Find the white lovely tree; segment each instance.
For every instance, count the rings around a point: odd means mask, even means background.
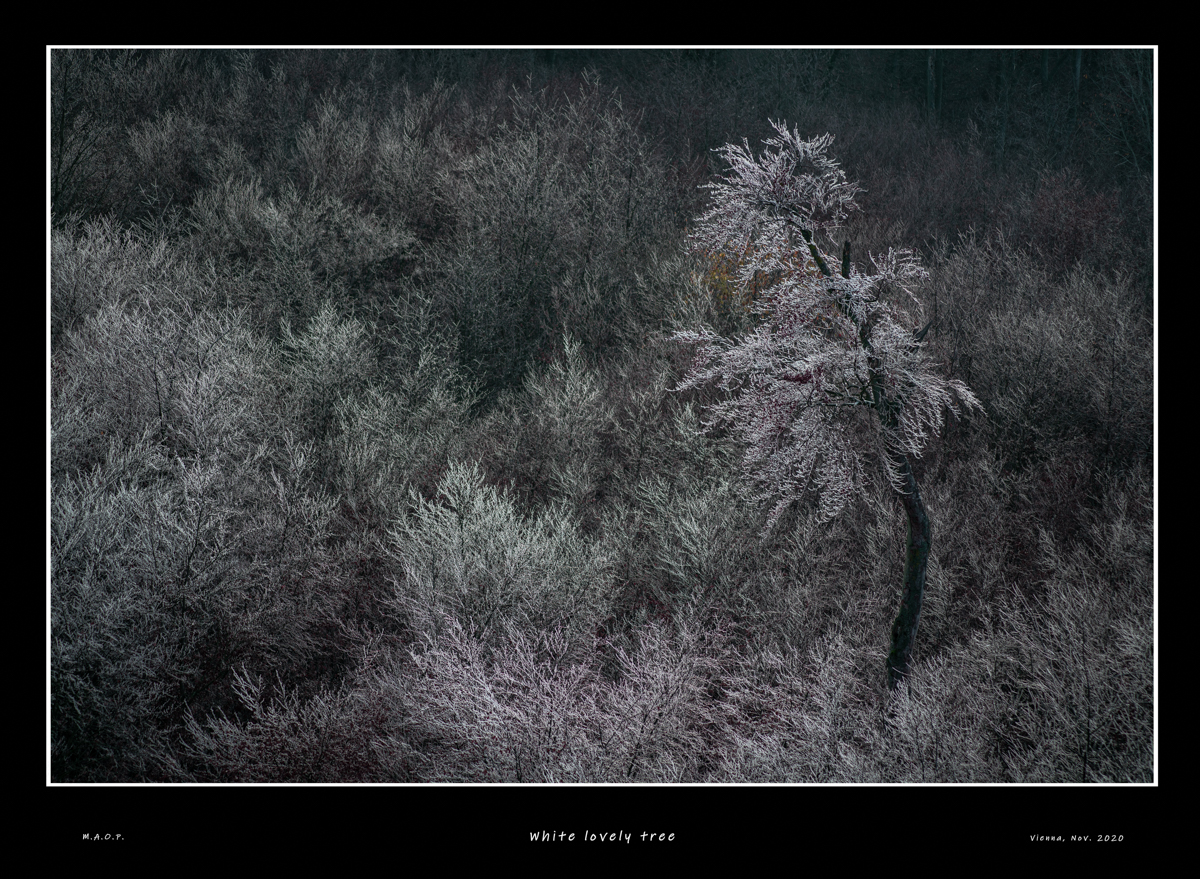
[[[736,281],[745,290],[753,284],[759,291],[753,307],[762,320],[744,338],[730,340],[707,329],[680,331],[674,338],[695,346],[695,360],[679,389],[715,384],[726,394],[709,409],[707,425],[727,427],[745,443],[744,478],[770,507],[766,528],[772,529],[785,509],[807,491],[818,492],[820,516],[832,519],[863,486],[863,457],[878,458],[904,507],[908,521],[907,554],[900,611],[894,625],[886,675],[893,689],[907,672],[920,613],[931,528],[910,462],[942,426],[945,410],[983,409],[966,384],[937,374],[922,347],[921,305],[911,290],[928,276],[912,253],[903,249],[872,258],[873,273],[857,274],[850,262],[849,239],[844,242],[839,273],[817,242],[830,238],[856,208],[855,195],[861,191],[826,154],[832,135],[805,140],[784,124],[771,122],[777,134],[765,141],[766,149],[756,158],[745,141],[718,150],[731,167],[719,183],[710,184],[714,200],[690,238],[696,252],[737,260]]]

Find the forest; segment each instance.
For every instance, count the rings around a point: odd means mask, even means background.
[[[1153,784],[1156,780],[1155,49],[259,49],[48,49],[48,780],[52,783]],[[910,645],[894,660],[913,562],[915,485],[929,521]],[[838,288],[858,295],[800,314],[796,295]],[[803,227],[775,222],[783,196],[807,199]],[[793,323],[805,358],[766,347]],[[771,156],[816,162],[809,177],[795,161],[768,181]],[[880,371],[897,362],[915,380],[888,385]],[[755,373],[771,355],[777,381]]]

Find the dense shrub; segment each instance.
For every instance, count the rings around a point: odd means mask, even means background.
[[[322,301],[333,296],[347,309],[367,310],[364,299],[377,275],[411,253],[412,236],[383,224],[372,215],[361,213],[335,195],[303,197],[295,189],[286,187],[278,198],[266,198],[257,179],[229,178],[203,191],[191,209],[191,222],[195,230],[190,246],[198,253],[219,254],[233,261],[238,270],[234,303],[249,306],[260,327],[273,334],[283,319],[306,321],[315,315]]]
[[[51,213],[56,224],[63,224],[73,213],[89,218],[108,210],[128,197],[129,160],[123,144],[124,120],[113,115],[118,108],[128,111],[128,94],[121,94],[119,83],[133,66],[129,53],[118,53],[110,59],[95,51],[54,50],[50,54],[50,165]]]
[[[287,403],[290,417],[309,429],[309,438],[323,446],[334,431],[338,406],[366,388],[376,371],[377,363],[367,340],[365,327],[357,319],[340,320],[332,305],[325,302],[302,333],[294,333],[289,320],[282,323],[282,343],[288,379]]]
[[[98,311],[102,306],[148,300],[160,305],[204,304],[214,294],[212,276],[184,257],[167,240],[142,235],[132,230],[121,228],[109,218],[103,218],[74,229],[54,229],[51,233],[50,338],[52,351],[57,353],[65,332],[78,328],[84,319]]]
[[[276,478],[278,506],[260,487],[259,460],[169,461],[147,433],[125,449],[114,439],[105,458],[88,473],[57,479],[52,491],[51,578],[52,767],[56,778],[83,780],[128,780],[169,774],[174,758],[166,743],[186,704],[202,710],[219,703],[233,662],[251,657],[265,667],[289,668],[315,648],[307,627],[321,609],[308,577],[329,517],[328,506],[294,494],[294,487]]]
[[[594,506],[610,477],[612,463],[605,447],[612,430],[612,414],[604,400],[600,375],[585,362],[579,343],[569,338],[562,339],[562,349],[547,366],[529,372],[520,393],[506,396],[491,417],[488,430],[497,441],[491,455],[495,472],[525,496],[527,504],[564,501],[583,518],[596,515]]]
[[[557,505],[526,519],[515,507],[512,500],[486,482],[476,466],[455,463],[445,472],[435,501],[416,498],[413,512],[399,519],[392,532],[393,552],[405,575],[397,585],[397,603],[413,619],[418,633],[441,630],[443,614],[457,619],[471,636],[487,643],[506,622],[533,631],[561,626],[574,639],[591,630],[602,616],[605,588],[610,564],[606,548],[581,537],[568,511]]]
[[[1120,466],[1147,459],[1152,421],[1152,330],[1141,305],[1123,277],[1109,278],[1081,268],[1056,283],[1030,257],[1003,239],[985,242],[963,237],[956,253],[943,262],[934,276],[941,333],[937,342],[953,365],[961,369],[985,405],[1002,456],[1018,467],[1068,449],[1087,452],[1100,465],[1120,461]]]
[[[470,782],[666,782],[699,780],[704,754],[713,747],[712,733],[719,720],[712,710],[706,680],[715,670],[720,641],[689,628],[672,635],[655,625],[643,629],[636,649],[614,651],[623,673],[619,684],[598,681],[592,668],[573,660],[571,641],[553,628],[534,635],[509,628],[496,648],[488,650],[457,623],[451,621],[444,635],[413,655],[414,670],[403,681],[385,678],[375,685],[391,704],[395,723],[407,739],[424,741],[421,752],[409,756],[420,780]]]
[[[378,346],[382,352],[375,379],[357,392],[339,395],[335,404],[335,423],[324,441],[333,487],[356,530],[382,528],[405,510],[410,490],[431,498],[446,467],[465,450],[474,393],[455,365],[453,343],[438,334],[420,305],[395,305],[386,344]]]
[[[1135,247],[1127,239],[1116,191],[1090,192],[1074,168],[1055,171],[1042,170],[1033,181],[1016,192],[999,210],[1001,222],[1013,241],[1019,243],[1038,257],[1039,267],[1054,281],[1060,281],[1081,266],[1108,275],[1130,271]]]
[[[769,650],[726,666],[727,699],[755,722],[733,721],[714,780],[764,782],[1025,782],[1146,782],[1152,780],[1153,654],[1149,520],[1134,508],[1146,500],[1144,483],[1112,486],[1105,505],[1108,532],[1095,531],[1065,554],[1047,534],[1040,549],[1050,572],[1039,598],[1004,589],[981,608],[986,620],[966,641],[916,663],[907,687],[887,696],[862,684],[863,650],[843,635],[825,636],[805,652]],[[858,613],[843,613],[840,629],[857,624]]]
[[[234,671],[233,688],[247,719],[240,721],[220,713],[202,722],[190,713],[186,719],[187,743],[183,750],[186,768],[180,771],[188,780],[249,783],[338,783],[401,780],[382,776],[371,736],[384,734],[381,724],[387,719],[343,690],[320,692],[307,699],[287,690],[277,678],[270,696],[264,679],[244,670]]]
[[[452,206],[447,203],[439,178],[456,160],[458,151],[452,138],[457,131],[448,116],[455,90],[436,80],[428,91],[416,95],[407,83],[399,91],[395,107],[377,129],[376,160],[370,165],[370,184],[373,199],[385,215],[414,232],[422,242],[429,243],[438,240],[453,220]]]
[[[263,438],[270,425],[269,384],[275,376],[273,361],[261,340],[250,335],[236,311],[204,312],[183,304],[178,310],[151,302],[149,298],[141,303],[108,302],[86,319],[78,329],[68,334],[56,359],[57,380],[52,385],[51,428],[53,471],[88,470],[111,439],[122,443],[147,431],[173,455],[213,460],[237,456],[238,449]]]
[[[628,341],[628,324],[639,315],[636,299],[629,294],[635,284],[635,271],[662,239],[661,225],[667,205],[659,180],[663,171],[648,143],[614,96],[604,94],[597,83],[585,82],[578,96],[559,104],[542,95],[519,90],[514,94],[512,116],[480,149],[456,162],[446,181],[446,198],[456,217],[453,237],[446,242],[438,263],[439,281],[460,334],[464,362],[477,371],[488,397],[520,383],[528,366],[565,331],[596,350]]]

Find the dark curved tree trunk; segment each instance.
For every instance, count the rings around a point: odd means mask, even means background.
[[[931,545],[931,527],[910,462],[904,455],[894,453],[893,461],[902,479],[902,490],[898,492],[907,517],[907,540],[900,610],[892,626],[892,642],[886,665],[888,688],[894,690],[907,675],[920,617],[928,558]],[[899,429],[898,419],[884,392],[879,364],[864,333],[862,340],[872,372],[872,385],[877,413],[886,429],[894,431]],[[848,239],[843,246],[842,277],[850,277],[850,245]],[[932,321],[914,336],[918,344],[932,325]]]
[[[892,643],[886,666],[889,689],[894,689],[906,677],[920,617],[928,557],[931,545],[931,528],[910,463],[903,456],[897,460],[904,484],[904,491],[899,495],[909,521],[902,595],[899,613],[892,626]]]
[[[921,612],[928,556],[931,544],[931,528],[911,465],[906,456],[893,451],[893,462],[901,476],[902,490],[898,492],[909,523],[900,611],[892,626],[892,642],[886,666],[888,686],[894,690],[907,673]],[[859,326],[860,341],[867,354],[875,410],[886,431],[899,431],[899,420],[893,404],[885,393],[882,366],[874,352],[866,326]],[[811,231],[801,230],[820,271],[827,277],[832,277],[832,271],[813,242]],[[852,274],[850,242],[848,238],[842,246],[841,276],[848,279]],[[914,342],[919,343],[932,325],[932,321],[926,327],[914,334]]]

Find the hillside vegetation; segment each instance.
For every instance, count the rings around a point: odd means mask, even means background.
[[[50,775],[54,782],[1145,782],[1154,781],[1154,485],[1153,92],[1149,51],[947,51],[935,89],[926,94],[926,52],[53,51],[51,60],[50,501]],[[722,165],[715,148],[768,138],[773,120],[833,141],[830,152],[864,192],[847,230],[859,261],[896,246],[918,250],[931,278],[913,293],[934,321],[924,341],[933,364],[970,387],[984,410],[950,422],[914,464],[933,529],[923,611],[906,685],[890,692],[882,674],[904,561],[905,517],[881,468],[834,519],[805,496],[777,515],[745,489],[738,431],[704,429],[719,388],[680,389],[693,353],[672,334],[704,326],[733,339],[753,329],[758,286],[736,282],[742,254],[696,254],[686,243]]]

